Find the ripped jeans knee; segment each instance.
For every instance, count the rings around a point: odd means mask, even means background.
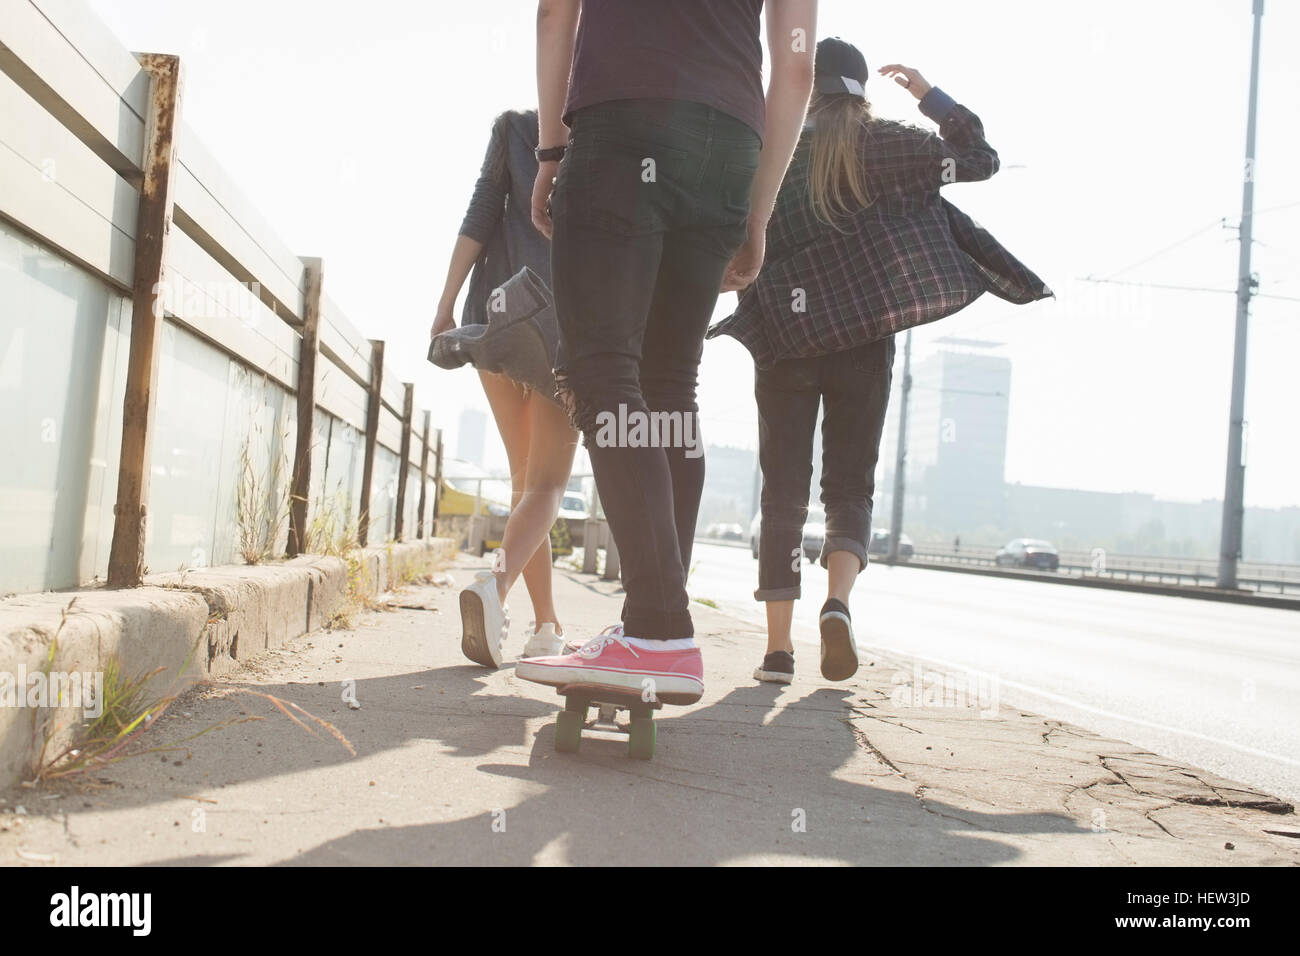
[[[589,442],[597,427],[596,422],[598,411],[594,405],[578,394],[580,387],[576,387],[571,373],[557,368],[554,373],[556,385],[556,397],[569,420],[570,425],[583,436],[584,444]]]
[[[607,362],[602,368],[598,365],[580,372],[572,368],[555,370],[556,396],[574,428],[582,434],[585,446],[592,447],[601,428],[608,428],[607,418],[619,416],[620,410],[644,407],[634,370],[623,373],[610,369]]]

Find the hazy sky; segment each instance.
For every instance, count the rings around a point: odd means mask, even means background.
[[[1251,26],[1251,0],[988,0],[911,0],[905,3],[822,0],[819,35],[841,35],[862,47],[872,67],[891,61],[909,63],[981,116],[1005,167],[992,182],[948,187],[947,196],[984,224],[1058,292],[1058,301],[1017,308],[987,296],[962,314],[917,332],[914,352],[923,358],[944,334],[992,339],[1013,363],[1007,476],[1010,481],[1101,490],[1139,490],[1187,500],[1222,495],[1235,303],[1232,295],[1096,285],[1080,281],[1090,275],[1140,282],[1235,289]],[[362,5],[282,0],[87,0],[131,49],[181,54],[187,71],[184,110],[187,121],[293,250],[325,259],[328,293],[367,336],[387,339],[390,360],[451,435],[462,406],[487,407],[471,371],[440,372],[422,360],[429,326],[449,254],[497,111],[534,105],[534,4],[526,0],[478,0],[472,3],[374,0]],[[1263,293],[1300,300],[1300,186],[1292,172],[1300,141],[1295,104],[1300,95],[1300,3],[1268,0],[1265,18],[1257,165],[1255,268]],[[1255,302],[1249,356],[1247,505],[1300,505],[1300,301],[1262,298]],[[756,444],[749,355],[731,339],[709,343],[700,378],[705,438],[749,447]],[[876,79],[867,88],[879,114],[923,122],[909,95]],[[1143,265],[1137,263],[1199,231],[1200,235]]]

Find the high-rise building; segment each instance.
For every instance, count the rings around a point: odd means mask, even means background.
[[[1001,343],[949,337],[938,340],[944,348],[914,365],[909,411],[906,513],[905,524],[919,524],[944,533],[956,534],[984,526],[1001,524],[1005,515],[1005,474],[1011,367],[1010,359],[989,353]],[[877,505],[889,496],[897,438],[897,407],[890,407],[889,441],[882,443],[878,483]],[[877,527],[885,527],[888,513],[877,508]]]

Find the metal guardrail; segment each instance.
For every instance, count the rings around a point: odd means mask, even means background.
[[[1028,574],[1049,578],[1058,577],[1085,578],[1175,586],[1214,587],[1217,577],[1217,563],[1210,559],[1171,558],[1074,551],[1062,551],[1060,555],[1060,566],[1056,572],[1010,566],[1002,567],[1010,574],[1021,576]],[[1300,594],[1300,565],[1244,563],[1239,564],[1239,582],[1241,589],[1282,596]],[[994,559],[998,549],[978,547],[963,548],[959,551],[919,547],[905,563],[920,566],[962,566],[994,569],[999,567]],[[696,542],[728,547],[749,549],[749,542],[697,536]]]
[[[1056,572],[1008,566],[1008,570],[1027,571],[1048,577],[1060,576],[1180,586],[1213,587],[1217,576],[1217,565],[1213,560],[1112,554],[1098,550],[1093,552],[1060,551],[1060,565]],[[1244,562],[1239,565],[1239,585],[1243,589],[1265,594],[1300,594],[1300,565],[1282,565]],[[943,564],[993,568],[998,566],[995,559],[997,548],[930,549],[918,547],[912,559],[916,563]]]

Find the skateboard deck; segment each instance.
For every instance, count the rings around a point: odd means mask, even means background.
[[[561,752],[577,752],[580,747],[583,729],[600,726],[628,734],[628,756],[649,760],[654,754],[656,736],[652,713],[663,706],[660,700],[645,701],[638,690],[616,688],[600,685],[578,683],[557,687],[557,693],[565,698],[565,709],[558,714],[555,729],[555,749]],[[628,711],[629,719],[626,731],[616,721],[618,711]],[[596,721],[588,721],[591,706],[598,708]]]

